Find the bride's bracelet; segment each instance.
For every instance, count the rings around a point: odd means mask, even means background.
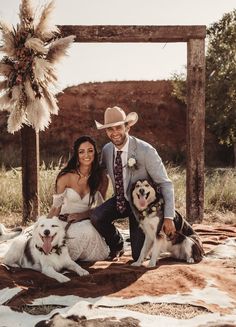
[[[63,221],[67,221],[68,216],[70,215],[68,214],[59,214],[58,218]]]

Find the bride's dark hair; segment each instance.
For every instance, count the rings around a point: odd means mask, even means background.
[[[101,181],[102,175],[102,169],[99,163],[99,158],[97,149],[95,141],[89,136],[85,135],[80,137],[74,142],[73,148],[73,152],[72,156],[65,166],[59,173],[57,176],[56,181],[56,185],[59,178],[67,173],[73,172],[77,172],[78,167],[79,169],[78,150],[79,148],[82,143],[88,142],[92,144],[94,148],[94,160],[92,163],[91,171],[90,175],[88,179],[88,183],[90,190],[90,198],[89,202],[91,205],[94,201],[94,198],[95,194],[99,187]]]

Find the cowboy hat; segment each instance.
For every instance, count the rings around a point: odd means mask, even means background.
[[[130,112],[126,117],[126,114],[122,108],[115,106],[111,108],[110,107],[105,110],[104,117],[104,124],[102,124],[98,122],[95,120],[96,125],[97,129],[102,129],[115,126],[121,125],[125,123],[129,123],[129,126],[131,126],[135,124],[137,122],[138,118],[138,114],[135,112]]]

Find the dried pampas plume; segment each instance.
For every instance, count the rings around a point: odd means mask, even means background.
[[[41,17],[39,21],[38,25],[36,28],[36,35],[40,36],[42,39],[46,39],[53,37],[54,33],[59,33],[58,27],[51,23],[52,19],[52,14],[55,7],[55,1],[51,1],[48,5],[45,6],[42,12]]]
[[[51,44],[48,51],[47,58],[49,62],[54,63],[55,63],[62,58],[61,57],[65,56],[67,53],[66,51],[68,47],[74,39],[74,36],[69,36],[64,38],[58,39]]]
[[[0,63],[0,75],[3,79],[0,83],[0,110],[5,110],[9,111],[8,126],[8,132],[13,133],[21,129],[24,124],[32,126],[36,131],[43,130],[49,126],[51,119],[51,114],[57,114],[59,109],[57,105],[56,93],[58,90],[58,80],[56,72],[55,65],[67,54],[67,50],[74,40],[74,36],[69,36],[64,38],[60,37],[60,32],[57,27],[52,22],[52,16],[55,5],[54,1],[48,2],[37,16],[30,0],[22,0],[19,9],[19,16],[20,22],[15,28],[0,20],[0,30],[2,38],[2,43],[0,49],[5,54]]]

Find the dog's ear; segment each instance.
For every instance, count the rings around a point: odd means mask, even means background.
[[[137,183],[137,182],[141,182],[140,178],[139,180],[135,181],[132,185],[130,190],[131,194],[132,194],[134,190]]]
[[[157,183],[156,183],[152,180],[150,176],[149,177],[149,178],[145,180],[150,184],[150,186],[153,188],[157,191],[158,187]]]
[[[59,218],[58,216],[53,216],[52,218],[56,224],[61,225],[59,226],[64,226],[63,223],[64,222],[60,219]]]
[[[32,228],[33,226],[32,232],[36,232],[35,231],[39,225],[39,220],[38,220],[33,224]]]
[[[47,217],[43,215],[39,216],[38,215],[36,222],[34,224],[34,230],[37,226],[38,227],[42,220],[43,220]]]
[[[163,199],[163,197],[160,186],[155,182],[151,179],[148,179],[149,184],[154,188],[156,192],[156,196],[158,200],[159,201]]]
[[[36,223],[38,223],[46,218],[46,216],[44,215],[40,215],[42,216],[38,216]]]

